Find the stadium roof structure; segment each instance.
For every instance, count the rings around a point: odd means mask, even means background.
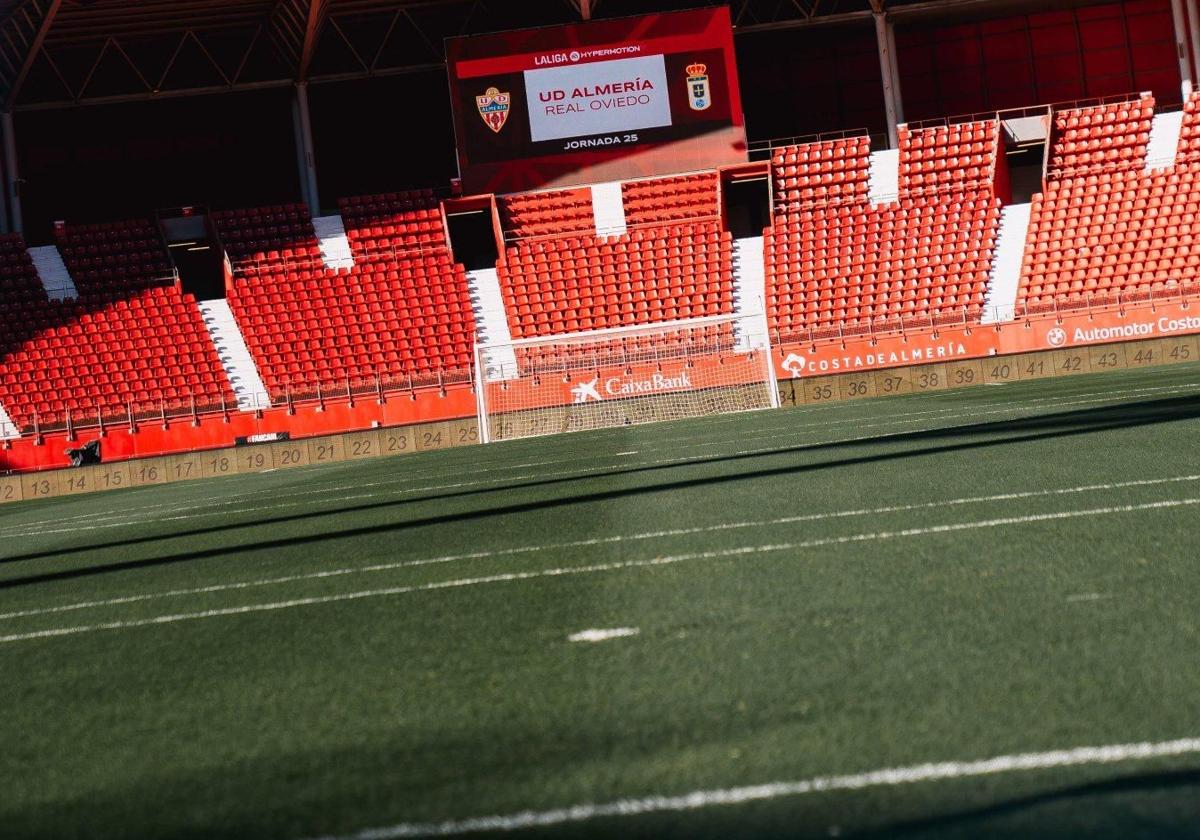
[[[443,64],[445,37],[716,4],[702,0],[433,0],[0,0],[0,111],[40,109],[285,86],[300,82],[364,78],[433,69]],[[854,22],[881,12],[896,20],[1088,4],[1097,0],[801,0],[733,0],[729,2],[738,32]]]

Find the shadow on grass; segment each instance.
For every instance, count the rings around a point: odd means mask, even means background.
[[[1200,770],[1182,770],[1142,774],[1095,782],[1003,801],[983,807],[927,818],[894,823],[881,828],[849,835],[859,840],[879,840],[883,838],[1072,837],[1200,837]],[[1130,808],[1127,799],[1176,795],[1191,807],[1166,810],[1158,803],[1145,808]]]
[[[1200,396],[1189,396],[937,429],[883,435],[856,441],[784,447],[766,452],[720,456],[693,461],[636,467],[471,490],[310,511],[251,522],[232,523],[171,533],[41,551],[0,558],[0,564],[64,557],[109,549],[122,549],[170,540],[210,536],[248,528],[276,527],[317,519],[386,510],[427,502],[438,502],[562,486],[581,481],[592,481],[706,467],[735,467],[731,472],[606,490],[564,495],[552,498],[319,533],[275,538],[240,545],[212,547],[168,555],[62,570],[0,580],[0,590],[255,551],[261,551],[332,540],[383,534],[413,528],[458,523],[622,498],[787,475],[799,475],[842,468],[1085,436],[1105,432],[1200,418]],[[874,448],[885,445],[902,447],[897,451],[875,452],[836,459],[741,470],[736,466],[779,456],[818,454],[825,450]]]

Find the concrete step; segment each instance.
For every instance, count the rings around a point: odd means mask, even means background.
[[[734,313],[740,318],[735,324],[735,339],[740,349],[753,349],[759,346],[765,346],[768,331],[765,313],[765,262],[763,237],[747,237],[733,240]]]
[[[1153,119],[1147,149],[1145,169],[1149,172],[1156,171],[1173,167],[1176,161],[1182,127],[1183,111],[1156,114]]]
[[[875,205],[895,203],[899,199],[899,149],[873,152],[870,157],[868,188],[868,197],[870,202]]]
[[[620,182],[608,182],[591,186],[594,222],[597,236],[618,236],[626,233],[627,228]]]
[[[476,324],[478,344],[490,348],[487,355],[490,362],[489,370],[485,374],[488,380],[511,378],[517,374],[516,356],[512,346],[511,333],[496,270],[492,268],[472,271],[467,275]]]
[[[352,268],[354,264],[354,258],[350,247],[341,215],[333,215],[313,218],[313,224],[323,259],[327,267],[333,269]]]
[[[57,247],[53,245],[28,248],[28,250],[42,284],[50,300],[59,301],[78,298],[78,291]]]
[[[7,413],[3,405],[0,405],[0,440],[16,439],[20,437],[20,431]]]
[[[1011,322],[1015,317],[1015,303],[1018,294],[1024,253],[1030,224],[1031,203],[1007,205],[1001,211],[1000,227],[987,291],[985,297],[982,323]]]
[[[271,401],[266,387],[262,380],[236,320],[225,298],[199,302],[201,314],[238,402],[239,410],[248,411],[270,407]]]

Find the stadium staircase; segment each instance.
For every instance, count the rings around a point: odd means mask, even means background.
[[[597,236],[606,237],[614,237],[624,235],[627,231],[627,223],[624,209],[622,188],[620,182],[610,182],[592,185],[591,190],[594,229]]]
[[[248,411],[270,407],[271,400],[265,385],[262,381],[229,305],[225,298],[199,302],[201,315],[231,386],[240,411]]]
[[[471,271],[467,274],[471,300],[478,332],[477,343],[498,348],[490,351],[489,357],[508,370],[516,370],[516,357],[511,347],[512,339],[496,268]]]
[[[765,304],[765,265],[763,237],[746,237],[732,240],[733,312],[739,316],[755,316],[754,330],[765,337],[768,333]],[[734,326],[736,347],[751,347],[751,335],[745,334],[746,321],[740,320]]]
[[[1150,172],[1174,167],[1176,162],[1184,114],[1182,110],[1155,114],[1152,121],[1146,155],[1146,170]]]
[[[1019,288],[1023,259],[1030,225],[1031,203],[1006,205],[1001,212],[998,237],[981,319],[986,324],[1012,321],[1016,316],[1016,301]]]
[[[2,404],[0,404],[0,440],[18,439],[21,435],[20,430],[13,422]]]
[[[47,245],[28,249],[35,268],[49,300],[60,301],[76,299],[79,294],[56,245]]]
[[[870,157],[868,180],[868,202],[875,206],[894,203],[899,199],[900,149],[874,151]]]
[[[325,266],[330,269],[353,268],[354,261],[343,220],[340,214],[313,218],[313,228]]]

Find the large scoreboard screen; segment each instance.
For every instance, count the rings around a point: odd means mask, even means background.
[[[728,7],[706,9],[449,39],[447,53],[460,169],[465,191],[502,193],[589,181],[611,181],[746,162],[748,156]]]

